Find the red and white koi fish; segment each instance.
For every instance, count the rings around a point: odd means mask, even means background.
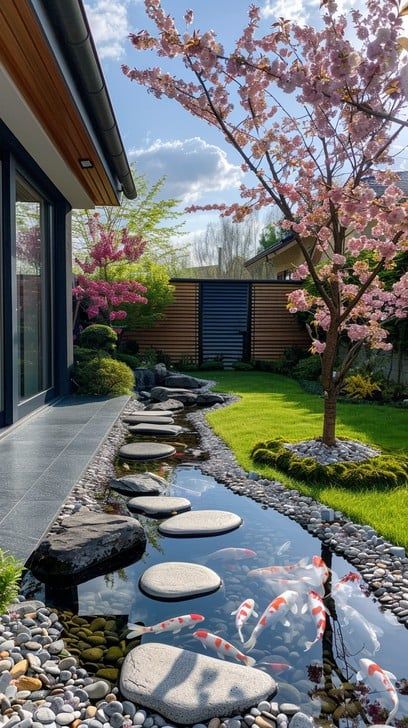
[[[277,578],[296,573],[296,571],[308,568],[313,568],[310,564],[308,567],[308,558],[304,558],[295,564],[279,565],[272,565],[267,567],[263,567],[251,570],[246,575],[251,578],[258,577],[272,577],[276,576]]]
[[[193,637],[201,641],[204,647],[212,649],[216,652],[219,658],[224,659],[228,656],[248,666],[251,666],[255,664],[255,659],[247,655],[243,654],[240,650],[230,643],[220,637],[205,630],[198,630],[193,633]]]
[[[253,599],[248,599],[241,603],[237,610],[231,612],[231,616],[236,615],[235,622],[237,629],[241,642],[245,642],[242,633],[242,628],[251,616],[252,615],[256,618],[258,618],[258,614],[254,611],[255,603]]]
[[[207,559],[215,560],[234,561],[239,561],[244,560],[249,558],[253,558],[257,556],[256,552],[250,549],[246,548],[238,548],[231,547],[227,548],[224,548],[217,551],[208,555]]]
[[[308,599],[309,608],[312,616],[314,619],[317,629],[315,641],[307,641],[305,645],[305,652],[309,650],[315,644],[322,639],[326,628],[326,614],[328,611],[325,606],[321,597],[318,593],[313,590],[309,592]]]
[[[290,670],[293,668],[288,664],[286,663],[270,662],[263,660],[256,664],[259,669],[264,669],[276,675],[278,675],[288,670]]]
[[[363,658],[359,660],[360,669],[356,676],[356,679],[363,682],[374,691],[386,691],[394,707],[389,714],[385,724],[389,724],[394,717],[398,710],[399,704],[399,698],[395,687],[392,685],[391,680],[397,680],[396,676],[392,673],[382,669],[378,664],[367,658]]]
[[[287,614],[290,610],[293,614],[297,614],[298,608],[296,603],[298,596],[296,591],[287,590],[277,597],[268,605],[254,629],[249,639],[244,645],[244,649],[248,651],[252,650],[255,646],[258,638],[262,631],[267,627],[271,626],[280,620],[284,626],[290,626],[290,622],[287,618]]]
[[[363,596],[361,588],[354,586],[361,583],[361,576],[354,572],[350,572],[342,577],[333,587],[330,595],[344,604],[348,601],[352,594],[362,597]]]
[[[128,623],[128,629],[133,630],[127,635],[127,639],[133,639],[144,634],[151,633],[172,632],[175,634],[186,628],[191,629],[195,627],[198,622],[204,621],[205,617],[201,615],[192,613],[186,615],[174,617],[151,626],[146,626]]]
[[[304,567],[308,573],[308,575],[312,582],[315,587],[322,587],[327,581],[330,575],[330,571],[325,562],[320,556],[314,555],[312,558],[312,563]]]

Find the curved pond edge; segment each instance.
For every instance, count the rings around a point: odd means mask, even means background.
[[[217,404],[205,410],[199,410],[187,414],[187,420],[193,423],[206,449],[210,454],[209,459],[196,465],[203,473],[211,475],[235,493],[246,496],[291,518],[338,554],[343,556],[357,568],[367,583],[369,589],[384,609],[390,610],[397,618],[408,629],[408,558],[403,548],[392,544],[379,535],[371,526],[358,524],[352,521],[340,511],[334,511],[316,500],[284,485],[278,481],[268,479],[246,471],[239,465],[232,451],[220,437],[215,433],[206,420],[206,414],[239,401],[239,397],[230,396],[224,404]],[[330,521],[323,520],[329,515]]]

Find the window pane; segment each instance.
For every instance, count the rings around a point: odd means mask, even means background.
[[[45,227],[45,203],[38,193],[27,184],[22,178],[18,176],[16,190],[16,263],[17,285],[18,329],[19,391],[20,400],[30,397],[50,386],[48,360],[50,347],[49,314],[48,308],[50,277],[48,273],[48,260],[47,239]]]

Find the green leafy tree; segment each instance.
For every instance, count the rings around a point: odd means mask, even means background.
[[[146,304],[124,304],[120,307],[128,313],[125,322],[126,328],[130,330],[142,328],[150,328],[158,320],[163,318],[165,309],[172,302],[174,295],[174,288],[170,283],[167,267],[154,261],[145,254],[137,263],[128,263],[121,261],[113,266],[110,273],[112,280],[117,281],[132,279],[139,281],[148,289],[148,300]]]
[[[95,209],[99,216],[99,220],[107,232],[113,232],[119,236],[125,227],[129,234],[139,236],[146,241],[146,252],[152,260],[158,261],[165,266],[171,275],[176,275],[184,266],[188,257],[185,244],[180,244],[179,239],[184,235],[182,218],[183,213],[177,209],[179,201],[173,198],[163,199],[161,194],[165,179],[162,178],[150,186],[145,178],[133,171],[133,175],[138,194],[135,200],[124,199],[119,207],[100,207]],[[94,211],[86,210],[74,210],[72,223],[75,258],[81,259],[86,256],[92,245],[92,238],[90,234],[88,222]]]
[[[260,252],[267,249],[277,243],[279,239],[277,233],[276,227],[273,223],[266,226],[263,230],[260,236],[259,243]]]

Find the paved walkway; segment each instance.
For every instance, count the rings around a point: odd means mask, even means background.
[[[128,397],[104,398],[92,398],[69,396],[44,409],[13,429],[0,439],[0,546],[25,562],[59,511],[63,503],[104,439],[126,403]]]

